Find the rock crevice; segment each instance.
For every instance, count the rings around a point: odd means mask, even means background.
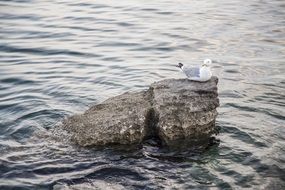
[[[191,81],[187,79],[169,79],[156,82],[152,84],[148,90],[134,93],[127,93],[108,99],[100,104],[91,107],[84,114],[71,116],[63,121],[62,128],[68,132],[71,136],[73,141],[82,146],[120,144],[138,144],[147,139],[152,138],[159,138],[164,145],[170,146],[179,144],[182,142],[187,142],[196,141],[204,138],[208,138],[216,132],[215,121],[217,114],[216,108],[219,104],[217,89],[217,85],[218,81],[217,77],[213,77],[208,81],[203,83]]]

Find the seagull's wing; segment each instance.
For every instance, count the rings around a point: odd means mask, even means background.
[[[188,78],[196,77],[200,77],[200,68],[198,67],[192,67],[190,68],[184,68],[183,71],[186,75]]]

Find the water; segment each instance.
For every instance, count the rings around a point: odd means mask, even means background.
[[[159,0],[151,2],[135,1],[86,1],[82,2],[54,0],[50,1],[15,0],[13,1],[0,1],[0,167],[0,189],[86,189],[93,186],[104,189],[284,189],[285,185],[285,90],[284,63],[285,55],[285,1],[254,0],[250,1],[233,0],[225,1],[189,1],[183,0],[175,1]],[[204,58],[211,58],[214,62],[213,66],[214,74],[219,77],[219,95],[221,104],[216,124],[222,128],[218,138],[221,143],[201,152],[188,151],[182,152],[164,152],[155,146],[147,145],[136,148],[100,148],[86,149],[70,145],[51,138],[49,133],[50,129],[67,116],[82,112],[92,105],[124,92],[146,89],[149,84],[155,81],[167,78],[179,78],[184,77],[173,65],[180,61],[186,64],[200,64]]]

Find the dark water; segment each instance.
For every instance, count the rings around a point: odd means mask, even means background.
[[[283,0],[261,0],[243,1],[239,0],[219,1],[188,1],[184,0],[174,1],[161,0],[145,2],[137,0],[129,1],[63,1],[23,0],[5,1],[1,0],[0,5],[0,189],[86,189],[93,186],[101,189],[285,189],[285,62],[285,4]],[[219,78],[220,109],[216,124],[221,127],[221,133],[217,136],[221,143],[201,152],[189,150],[184,152],[164,152],[153,145],[145,145],[136,149],[82,149],[50,138],[49,129],[65,117],[86,110],[89,106],[126,91],[146,89],[149,84],[155,81],[167,78],[178,78],[185,77],[172,66],[180,61],[189,64],[200,64],[204,58],[214,59],[213,71]]]

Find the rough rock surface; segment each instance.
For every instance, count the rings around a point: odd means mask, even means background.
[[[176,145],[182,142],[195,141],[205,138],[209,138],[212,134],[216,132],[215,123],[215,119],[217,115],[216,109],[219,105],[217,90],[218,77],[213,77],[208,81],[203,83],[191,81],[187,79],[169,79],[160,81],[152,84],[148,90],[135,93],[127,93],[108,99],[100,104],[94,106],[81,115],[75,115],[63,121],[62,127],[70,134],[72,139],[78,144],[82,146],[116,144],[138,144],[146,139],[154,136],[158,137],[164,145]]]
[[[146,131],[147,127],[146,126],[147,119],[146,118],[151,107],[149,100],[149,94],[147,90],[143,92],[135,93],[126,93],[109,99],[100,104],[94,106],[81,115],[75,115],[65,120],[63,123],[63,128],[72,134],[72,139],[81,146],[114,144],[131,144],[140,143],[147,135]]]
[[[207,138],[215,132],[215,119],[217,115],[216,107],[218,107],[219,103],[217,91],[217,85],[218,79],[214,76],[210,81],[203,83],[190,81],[187,79],[180,79],[178,80],[172,79],[160,81],[152,84],[150,88],[153,93],[153,106],[156,114],[158,113],[158,122],[157,126],[158,130],[158,134],[161,140],[168,145],[175,145],[182,141],[194,141],[198,139]]]

